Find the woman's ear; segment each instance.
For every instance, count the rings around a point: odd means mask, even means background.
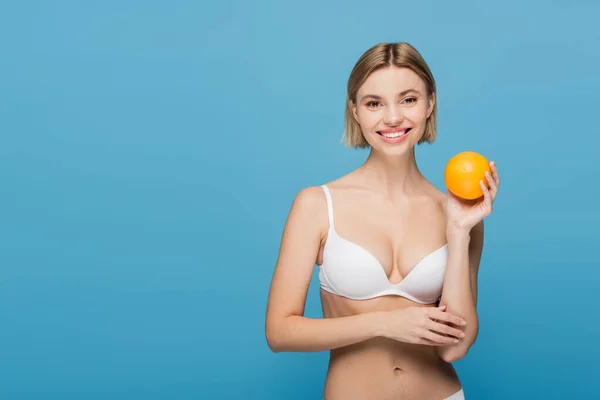
[[[349,100],[349,106],[352,111],[352,114],[357,123],[359,123],[360,125],[357,113],[357,108],[355,103],[351,100]]]
[[[429,105],[427,113],[427,117],[428,119],[431,115],[433,111],[435,105],[436,99],[436,94],[434,93],[433,92],[429,98]]]

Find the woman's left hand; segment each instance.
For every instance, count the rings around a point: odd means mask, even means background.
[[[480,186],[483,192],[483,196],[478,199],[472,200],[468,200],[462,199],[454,195],[448,190],[447,193],[447,218],[448,228],[470,231],[470,229],[492,213],[493,203],[497,195],[498,189],[500,182],[495,163],[492,161],[490,164],[491,175],[487,171],[485,178],[489,185],[489,190],[482,180]]]

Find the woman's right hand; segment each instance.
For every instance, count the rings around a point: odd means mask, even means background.
[[[438,307],[411,307],[389,311],[385,312],[385,316],[384,327],[382,336],[402,342],[435,346],[442,346],[455,344],[464,337],[463,331],[453,326],[463,326],[467,323],[461,318],[446,312],[446,306]]]

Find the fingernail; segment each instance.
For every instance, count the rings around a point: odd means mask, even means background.
[[[466,321],[464,320],[462,320],[461,323],[461,325],[464,325],[462,326],[466,325]]]
[[[458,343],[460,341],[458,339],[454,339],[454,343]]]
[[[466,337],[465,336],[465,334],[461,332],[459,336],[462,338]]]

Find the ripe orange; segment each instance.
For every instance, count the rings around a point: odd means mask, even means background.
[[[488,160],[480,154],[471,151],[467,151],[455,155],[447,163],[444,176],[445,183],[450,192],[461,198],[471,200],[481,197],[483,193],[478,181],[483,180],[485,185],[490,188],[484,175],[485,171],[491,172]]]

